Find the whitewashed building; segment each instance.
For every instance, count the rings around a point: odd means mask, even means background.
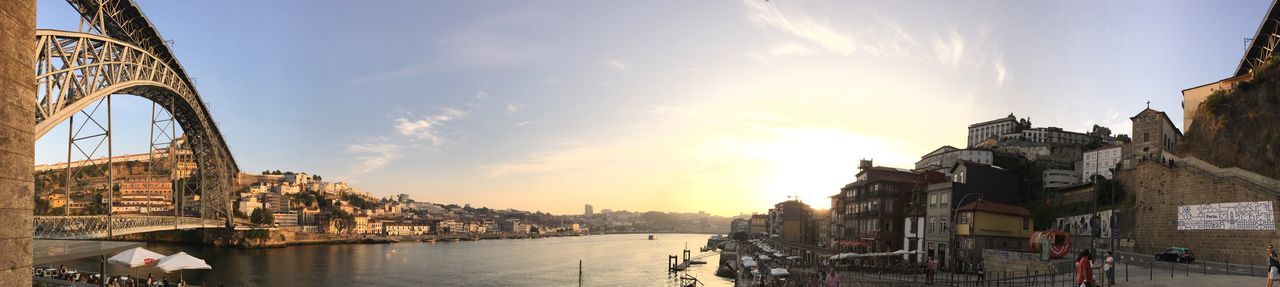
[[[1017,132],[1019,129],[1019,124],[1017,119],[1012,113],[1009,116],[989,121],[973,124],[968,127],[968,143],[967,147],[972,147],[985,140],[994,137],[998,138],[1003,135]]]
[[[1080,178],[1075,170],[1055,169],[1048,169],[1043,172],[1042,183],[1043,181],[1043,188],[1049,189],[1050,188],[1062,188],[1080,183]]]
[[[1123,145],[1114,145],[1112,146],[1104,147],[1084,152],[1081,160],[1083,169],[1082,172],[1082,177],[1084,181],[1091,182],[1094,174],[1101,175],[1108,179],[1113,179],[1113,169],[1123,160],[1124,154]]]

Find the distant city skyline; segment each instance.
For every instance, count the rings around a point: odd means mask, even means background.
[[[1181,116],[1181,90],[1230,76],[1244,49],[1242,39],[1252,37],[1270,1],[997,2],[802,2],[788,1],[452,3],[308,1],[307,5],[279,2],[179,2],[138,0],[172,48],[206,100],[243,172],[270,170],[299,171],[345,181],[383,198],[407,193],[416,200],[581,215],[584,201],[604,210],[699,212],[723,215],[758,212],[794,195],[816,208],[825,208],[842,185],[853,181],[859,159],[873,159],[877,165],[908,168],[924,154],[943,145],[964,146],[967,125],[1014,114],[1035,124],[1082,132],[1097,124],[1127,135],[1130,118],[1147,106]],[[148,102],[136,97],[117,97],[117,154],[136,153],[146,149]],[[38,27],[76,30],[75,12],[62,1],[40,0]],[[65,137],[45,136],[36,143],[36,164],[66,161]],[[191,10],[242,20],[229,22],[191,14]],[[49,135],[66,133],[62,125]]]

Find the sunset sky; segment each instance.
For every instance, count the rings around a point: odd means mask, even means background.
[[[1084,132],[1095,123],[1129,134],[1129,118],[1150,102],[1152,108],[1181,116],[1181,90],[1229,76],[1239,61],[1246,37],[1252,37],[1270,1],[720,1],[137,1],[194,79],[243,171],[253,173],[269,170],[303,171],[350,183],[382,197],[407,192],[416,200],[575,214],[591,203],[596,209],[706,212],[722,215],[759,212],[793,195],[820,209],[829,206],[828,196],[853,179],[858,159],[873,159],[879,165],[910,168],[921,155],[943,145],[964,146],[967,124],[1007,116],[1030,117],[1034,124]],[[117,97],[117,154],[146,150],[150,104],[137,97]],[[40,0],[39,27],[75,30],[77,18],[65,1]],[[37,164],[66,160],[65,125],[38,140]]]

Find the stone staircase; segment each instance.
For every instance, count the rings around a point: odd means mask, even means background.
[[[1274,179],[1236,167],[1222,168],[1194,157],[1178,157],[1172,154],[1165,152],[1163,155],[1165,159],[1172,159],[1174,167],[1183,168],[1189,171],[1197,173],[1213,179],[1216,181],[1232,181],[1237,183],[1254,187],[1258,190],[1267,191],[1273,195],[1280,196],[1280,180]]]

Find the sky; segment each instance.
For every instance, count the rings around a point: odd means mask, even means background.
[[[859,159],[872,159],[878,165],[909,168],[922,155],[943,145],[964,146],[967,125],[1012,114],[1030,118],[1035,126],[1055,126],[1082,132],[1097,124],[1128,135],[1130,117],[1146,107],[1168,112],[1180,126],[1181,90],[1230,76],[1244,51],[1244,38],[1252,38],[1271,1],[735,1],[175,1],[135,0],[176,54],[208,105],[242,171],[255,174],[264,170],[302,171],[345,182],[382,197],[405,193],[419,200],[578,215],[587,203],[599,210],[706,212],[721,215],[761,212],[792,195],[819,209],[830,206],[828,197],[853,180]],[[151,103],[128,95],[113,98],[116,154],[146,151]],[[39,0],[38,27],[75,31],[78,17],[64,1]],[[37,141],[37,163],[58,163],[66,158],[65,123]]]

